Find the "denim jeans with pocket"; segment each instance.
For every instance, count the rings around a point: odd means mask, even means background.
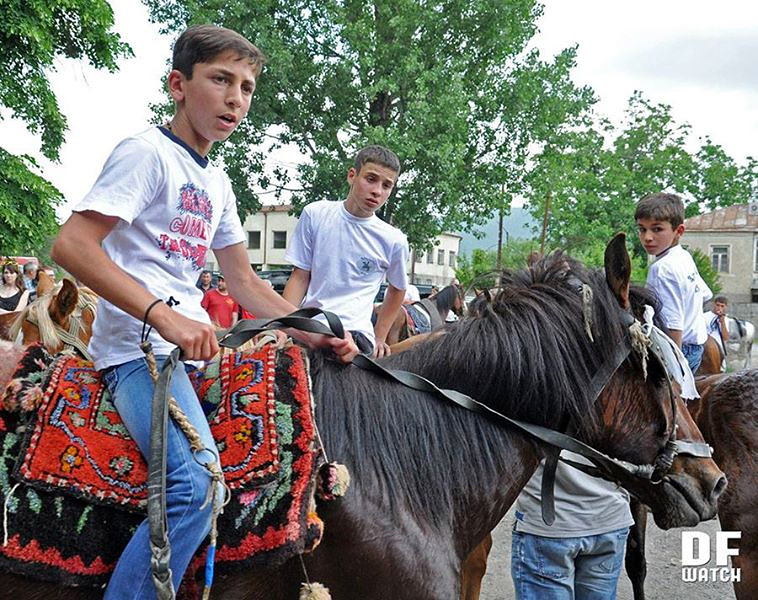
[[[684,343],[682,346],[682,352],[686,359],[694,376],[701,363],[704,352],[704,344],[694,344]]]
[[[197,430],[207,450],[194,456],[185,435],[170,417],[167,432],[167,468],[166,499],[169,539],[171,546],[170,566],[175,590],[179,587],[183,574],[198,547],[210,531],[212,508],[210,504],[201,509],[207,498],[211,480],[208,470],[198,462],[216,461],[218,453],[205,416],[182,363],[178,363],[172,379],[171,391],[178,404]],[[151,425],[151,405],[154,386],[144,357],[104,370],[103,375],[116,407],[126,427],[137,443],[144,457],[148,456]],[[151,573],[148,523],[145,519],[139,526],[120,558],[106,590],[104,600],[153,600],[156,595]],[[160,355],[157,359],[159,372],[166,357]]]
[[[550,538],[517,531],[512,532],[511,571],[516,600],[615,600],[617,584],[623,562],[624,552],[629,529],[623,528],[603,534],[569,538]]]

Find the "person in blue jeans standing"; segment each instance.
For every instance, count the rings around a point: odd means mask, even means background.
[[[541,489],[543,462],[517,498],[512,538],[511,572],[517,600],[610,600],[615,598],[618,580],[620,575],[629,528],[633,523],[627,492],[615,484],[591,476],[559,461],[555,481],[555,522],[549,526],[542,520]],[[574,461],[590,464],[584,457],[564,450],[561,455]]]
[[[245,248],[245,239],[228,176],[206,158],[213,144],[227,139],[247,113],[265,58],[253,44],[234,31],[206,24],[188,28],[176,42],[167,86],[177,108],[171,121],[124,140],[113,150],[94,186],[61,229],[52,252],[53,259],[101,296],[89,349],[98,370],[102,371],[122,420],[144,455],[148,452],[153,384],[140,343],[143,320],[153,328],[149,336],[159,368],[175,346],[181,347],[183,361],[209,361],[218,351],[215,330],[200,303],[203,293],[194,285],[212,249],[229,282],[230,292],[244,308],[263,318],[291,313],[295,308],[252,272]],[[196,460],[183,433],[172,420],[167,435],[167,471],[166,500],[173,586],[176,590],[195,551],[210,530],[212,507],[206,500],[212,487],[211,473],[199,462],[218,461],[218,451],[185,369],[179,368],[172,378],[171,393],[200,436],[205,449]],[[138,599],[151,600],[157,596],[151,575],[148,524],[143,520],[121,556],[105,592],[105,600]],[[345,363],[359,352],[353,341],[301,334],[297,337],[311,345],[331,348]]]

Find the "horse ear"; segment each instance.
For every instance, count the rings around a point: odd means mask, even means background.
[[[67,279],[63,279],[61,289],[53,299],[50,305],[50,312],[52,319],[59,322],[71,314],[74,310],[77,304],[79,296],[78,289],[74,283]]]
[[[629,291],[631,272],[631,263],[629,255],[626,248],[626,235],[622,232],[616,234],[606,248],[604,258],[606,281],[623,308],[627,309],[630,307],[629,298]]]
[[[540,252],[536,251],[531,251],[533,252],[530,252],[527,258],[527,264],[530,268],[542,258],[542,254]]]
[[[37,275],[37,295],[41,296],[51,291],[55,284],[54,280],[44,271],[40,270]]]

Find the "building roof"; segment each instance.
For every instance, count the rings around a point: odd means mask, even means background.
[[[748,204],[740,204],[718,209],[714,211],[685,219],[685,229],[689,232],[697,231],[706,232],[722,232],[726,231],[733,232],[753,232],[758,230],[758,212],[751,212]]]

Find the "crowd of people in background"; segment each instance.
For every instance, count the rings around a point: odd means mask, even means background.
[[[12,258],[3,259],[3,274],[0,286],[0,314],[5,313],[22,311],[27,305],[35,300],[37,296],[37,287],[41,272],[55,281],[55,273],[52,268],[43,266],[32,260],[28,260],[21,266],[17,260]]]

